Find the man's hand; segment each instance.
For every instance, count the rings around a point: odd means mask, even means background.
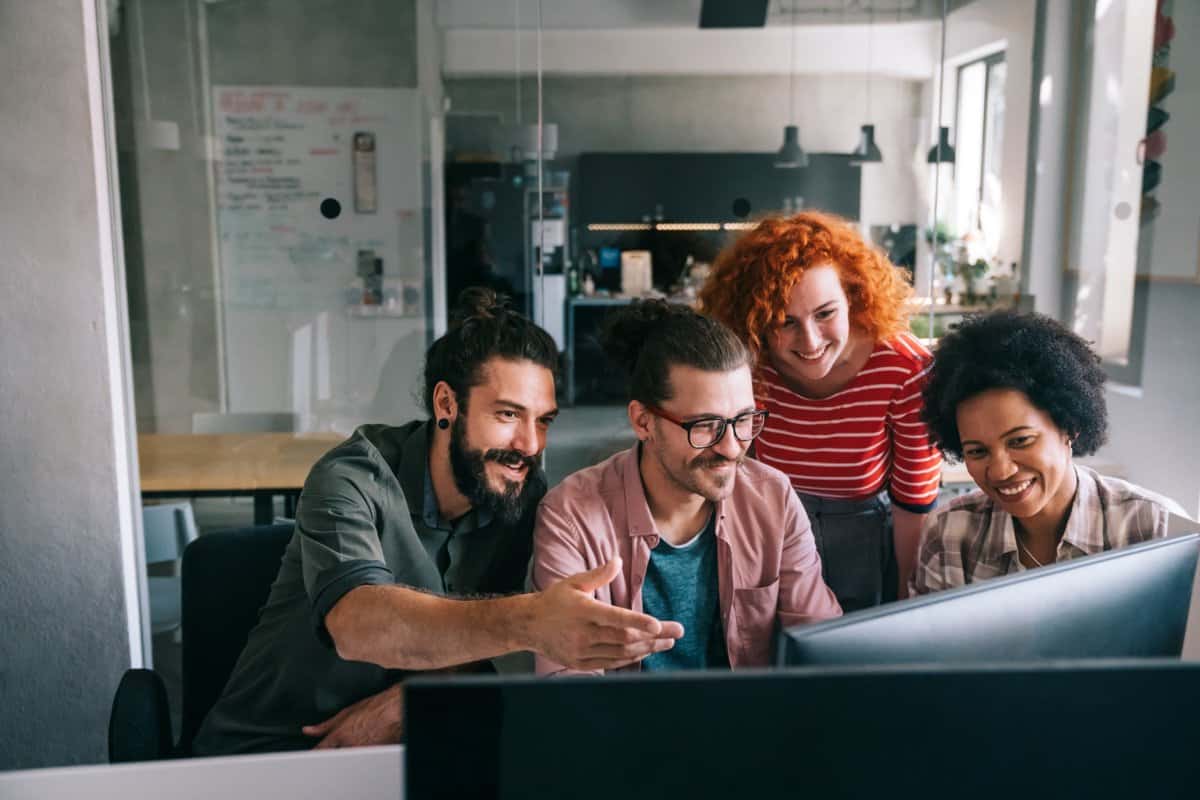
[[[652,617],[597,601],[593,596],[595,590],[610,583],[619,573],[622,560],[615,558],[603,566],[562,579],[534,597],[533,612],[529,624],[533,649],[550,660],[569,668],[579,670],[604,670],[615,669],[639,661],[652,653],[669,650],[685,631],[678,622],[662,622]]]
[[[402,715],[402,684],[398,684],[349,706],[323,722],[302,727],[302,732],[309,737],[321,737],[314,749],[336,748],[373,745],[394,744],[400,741]]]

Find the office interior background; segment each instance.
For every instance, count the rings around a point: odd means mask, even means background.
[[[1200,6],[1164,0],[771,0],[751,27],[705,16],[701,0],[0,0],[0,297],[0,564],[0,705],[0,769],[103,762],[109,705],[123,670],[146,663],[170,669],[175,637],[151,635],[138,436],[202,434],[241,414],[293,433],[337,438],[365,421],[400,423],[420,413],[415,393],[425,346],[444,330],[456,290],[480,282],[502,289],[554,335],[564,353],[563,413],[545,455],[552,481],[629,442],[619,387],[598,363],[595,323],[633,287],[687,302],[721,246],[761,215],[824,207],[849,217],[911,273],[919,300],[913,331],[933,339],[964,312],[1009,305],[1053,315],[1095,343],[1109,373],[1110,440],[1095,460],[1200,515],[1200,370],[1196,370],[1200,289],[1200,102]],[[249,523],[246,501],[200,497],[191,503],[200,531]]]

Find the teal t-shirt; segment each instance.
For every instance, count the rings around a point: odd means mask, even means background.
[[[727,668],[729,664],[720,617],[716,552],[715,514],[702,531],[691,542],[675,547],[662,538],[651,552],[642,589],[643,611],[659,619],[676,621],[684,626],[685,634],[670,650],[650,655],[642,661],[642,671],[659,671],[713,668]]]

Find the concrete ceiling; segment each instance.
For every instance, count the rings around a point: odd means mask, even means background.
[[[633,29],[646,28],[698,28],[702,0],[541,0],[541,17],[543,30]],[[794,20],[797,25],[861,24],[872,20],[878,24],[940,19],[944,0],[771,0],[768,9],[767,26],[787,26]],[[537,28],[539,0],[437,0],[437,24],[444,29],[512,29],[518,18],[522,29]],[[946,7],[950,12],[975,0],[946,0]]]

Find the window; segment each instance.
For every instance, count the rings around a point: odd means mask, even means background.
[[[1001,160],[1005,105],[1005,88],[1006,70],[1005,55],[1003,51],[960,66],[958,73],[957,88],[956,152],[953,230],[976,244],[980,256],[990,259],[996,254],[1003,226],[1002,209]]]

